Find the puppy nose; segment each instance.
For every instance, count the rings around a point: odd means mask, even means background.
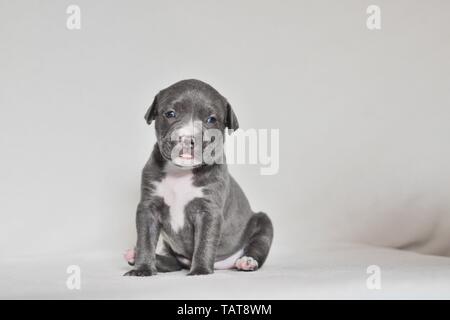
[[[183,147],[188,148],[186,147],[190,147],[193,148],[195,143],[195,138],[192,136],[181,136],[179,139],[179,140]]]

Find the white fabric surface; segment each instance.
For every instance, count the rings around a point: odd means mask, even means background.
[[[137,278],[121,277],[128,268],[119,253],[97,252],[48,256],[11,258],[1,263],[2,276],[0,280],[0,298],[17,299],[21,298],[60,299],[244,299],[345,299],[354,298],[359,299],[432,298],[450,298],[450,258],[424,255],[411,252],[384,248],[345,244],[328,244],[322,247],[306,248],[300,252],[293,252],[277,250],[272,253],[266,265],[258,272],[250,273],[231,271],[216,271],[215,275],[191,277],[187,277],[184,272],[167,273],[147,278]],[[73,264],[79,265],[81,269],[81,290],[68,290],[65,283],[68,276],[66,267]],[[377,264],[381,269],[381,290],[369,290],[366,285],[368,265]]]

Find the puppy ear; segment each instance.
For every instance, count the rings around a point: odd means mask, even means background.
[[[235,131],[239,128],[239,124],[236,116],[230,104],[227,101],[226,112],[226,126],[229,130],[228,129],[229,134],[233,133]]]
[[[157,94],[154,98],[152,105],[149,108],[146,113],[144,117],[148,125],[150,125],[153,120],[154,120],[157,114],[157,106],[158,102],[157,101],[158,96]]]

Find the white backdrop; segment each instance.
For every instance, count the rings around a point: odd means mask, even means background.
[[[280,172],[272,176],[260,176],[258,166],[232,166],[230,170],[246,192],[254,209],[268,212],[275,224],[275,248],[300,249],[303,245],[330,239],[349,240],[443,254],[450,254],[450,153],[449,149],[450,87],[450,25],[448,1],[376,1],[382,9],[382,30],[370,32],[366,27],[366,8],[372,1],[105,1],[0,1],[0,219],[0,254],[21,255],[41,253],[80,252],[91,249],[121,250],[135,244],[134,216],[139,194],[140,172],[155,141],[153,128],[146,125],[143,116],[153,97],[159,90],[181,79],[197,78],[212,84],[231,102],[243,128],[280,129]],[[69,31],[66,27],[66,8],[71,3],[81,7],[81,30]]]

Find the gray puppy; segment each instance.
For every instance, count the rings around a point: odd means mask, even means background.
[[[273,230],[271,221],[265,213],[253,213],[243,191],[229,173],[225,163],[206,163],[202,160],[198,161],[195,150],[205,150],[212,141],[204,141],[201,134],[198,140],[198,131],[203,132],[212,129],[224,133],[226,128],[231,131],[238,130],[238,121],[228,101],[208,84],[197,80],[183,80],[159,92],[145,116],[147,123],[155,122],[157,140],[152,153],[142,172],[141,197],[136,214],[137,242],[133,270],[127,272],[125,276],[150,276],[157,273],[189,269],[188,275],[200,275],[213,273],[214,269],[234,269],[248,271],[253,271],[261,267],[266,259],[272,242]],[[161,251],[157,253],[157,244],[161,234]]]

